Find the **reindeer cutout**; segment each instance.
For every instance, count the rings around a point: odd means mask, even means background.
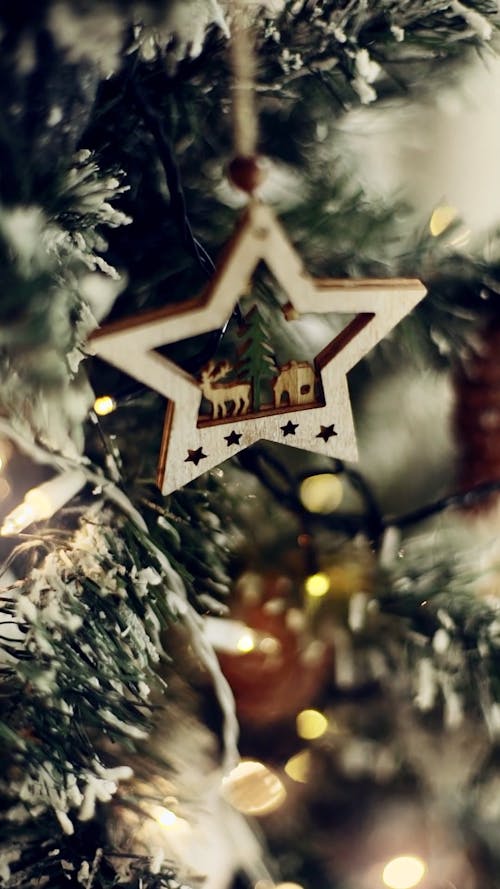
[[[233,366],[227,361],[216,362],[212,360],[201,372],[200,388],[204,396],[212,405],[212,419],[227,417],[229,409],[233,406],[229,416],[243,415],[249,411],[251,404],[251,395],[252,387],[251,383],[238,381],[217,383],[216,381],[224,377],[233,370]]]

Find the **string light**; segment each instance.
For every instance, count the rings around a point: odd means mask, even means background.
[[[29,490],[25,495],[23,502],[7,515],[0,529],[0,536],[6,536],[19,533],[34,522],[49,518],[79,491],[84,485],[86,481],[84,473],[79,470],[73,470],[59,475],[35,488]]]
[[[163,827],[170,828],[176,823],[178,819],[174,812],[168,809],[164,808],[161,809],[156,817],[156,819]]]
[[[116,410],[117,404],[114,398],[108,395],[97,397],[93,405],[93,409],[96,414],[100,416],[105,416],[111,413]]]
[[[339,476],[331,473],[322,474],[310,476],[302,481],[299,490],[299,496],[302,504],[309,512],[321,514],[327,514],[335,510],[340,505],[343,495],[343,486]]]
[[[236,648],[239,652],[243,654],[251,652],[255,649],[255,639],[251,631],[245,631],[240,637],[237,642]]]
[[[382,878],[385,885],[391,889],[411,889],[421,881],[426,871],[426,865],[420,858],[413,856],[399,856],[388,862],[384,868]]]
[[[215,650],[234,654],[239,653],[243,654],[248,653],[256,648],[257,640],[257,634],[243,622],[225,618],[208,616],[204,618],[204,630],[206,638]]]
[[[191,833],[191,827],[188,821],[183,818],[176,815],[172,810],[162,806],[154,806],[151,813],[156,822],[167,831],[182,836]]]
[[[311,575],[306,579],[304,585],[307,595],[312,598],[320,598],[326,595],[330,588],[330,578],[326,573],[322,572]]]
[[[222,781],[223,796],[236,809],[246,815],[259,816],[267,815],[279,808],[286,798],[286,790],[278,775],[261,762],[250,760],[242,760]]]
[[[326,732],[328,725],[328,721],[324,715],[318,711],[313,709],[307,709],[302,711],[297,715],[296,720],[297,734],[302,738],[306,740],[313,740],[320,737]]]
[[[293,780],[298,783],[307,783],[310,771],[311,761],[310,751],[304,750],[289,758],[284,767],[285,773]]]

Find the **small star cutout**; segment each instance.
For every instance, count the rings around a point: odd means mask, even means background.
[[[327,426],[321,425],[320,431],[316,436],[316,438],[322,438],[324,442],[328,441],[331,436],[337,436],[337,432],[335,432],[334,428],[334,424]]]
[[[207,458],[207,455],[203,451],[202,447],[199,447],[197,450],[188,449],[188,456],[184,462],[192,462],[196,467],[201,460]]]
[[[295,430],[298,428],[299,424],[295,424],[290,421],[285,425],[280,427],[285,437],[289,435],[295,435]]]
[[[242,433],[238,433],[234,430],[228,435],[223,438],[227,442],[227,446],[235,445],[239,445],[241,437],[242,437]]]

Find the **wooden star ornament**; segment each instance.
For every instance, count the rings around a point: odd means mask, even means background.
[[[260,439],[284,443],[332,457],[356,461],[357,449],[346,374],[371,349],[424,297],[426,290],[420,281],[412,279],[311,279],[269,206],[251,201],[210,283],[197,298],[111,324],[93,333],[89,350],[167,398],[167,406],[157,480],[163,494],[168,494]],[[263,352],[257,317],[251,313],[246,318],[253,337],[239,363],[211,360],[196,379],[154,349],[224,327],[240,297],[247,292],[252,274],[262,260],[290,300],[283,310],[288,321],[306,314],[346,313],[355,316],[337,336],[327,344],[311,363],[293,359],[280,366],[267,355],[265,385],[259,377]]]

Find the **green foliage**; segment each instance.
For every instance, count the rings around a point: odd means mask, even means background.
[[[58,2],[9,4],[0,12],[0,356],[2,416],[21,434],[53,451],[74,456],[83,451],[85,419],[93,397],[80,366],[88,333],[122,288],[113,317],[192,297],[207,281],[207,263],[200,262],[199,241],[216,255],[227,238],[236,215],[225,187],[224,164],[231,151],[227,44],[217,2],[205,19],[180,17],[189,0],[168,4],[91,1],[80,10]],[[157,875],[146,858],[129,861],[128,876],[119,870],[117,850],[107,848],[106,815],[118,781],[128,778],[127,759],[148,736],[155,716],[149,690],[165,695],[157,664],[169,652],[165,635],[186,609],[213,609],[227,590],[228,536],[235,513],[216,473],[165,501],[151,488],[154,460],[151,429],[160,428],[158,400],[149,398],[120,412],[88,436],[87,453],[116,471],[116,450],[123,455],[119,483],[147,518],[147,528],[102,503],[82,513],[80,523],[37,532],[38,547],[18,553],[21,579],[0,601],[1,622],[19,633],[2,641],[0,743],[3,774],[0,790],[3,823],[0,850],[1,880],[10,885],[90,886],[94,888],[173,889],[176,882],[168,869]],[[290,173],[296,185],[284,211],[286,225],[315,272],[353,274],[419,270],[424,248],[405,254],[389,209],[371,207],[335,168],[325,148],[325,132],[342,108],[405,88],[472,47],[484,46],[496,7],[488,0],[469,8],[437,1],[287,2],[275,17],[259,12],[256,31],[262,147]],[[493,713],[499,694],[493,680],[479,689],[475,670],[497,671],[498,661],[492,615],[481,607],[471,616],[468,599],[455,598],[453,610],[437,596],[424,622],[417,601],[422,588],[379,601],[397,644],[397,660],[415,669],[422,650],[430,654],[445,611],[451,615],[453,640],[438,665],[468,702],[479,694],[483,713]],[[429,262],[425,266],[435,305],[453,306],[466,281],[472,293],[496,293],[498,272],[492,263],[460,269]],[[253,379],[256,408],[273,370],[263,317],[254,309],[245,334],[243,368]],[[96,362],[100,391],[115,393],[127,382]],[[423,646],[408,642],[408,620]],[[434,580],[443,597],[446,577]],[[133,30],[139,9],[145,24]],[[161,139],[151,122],[162,121]]]

